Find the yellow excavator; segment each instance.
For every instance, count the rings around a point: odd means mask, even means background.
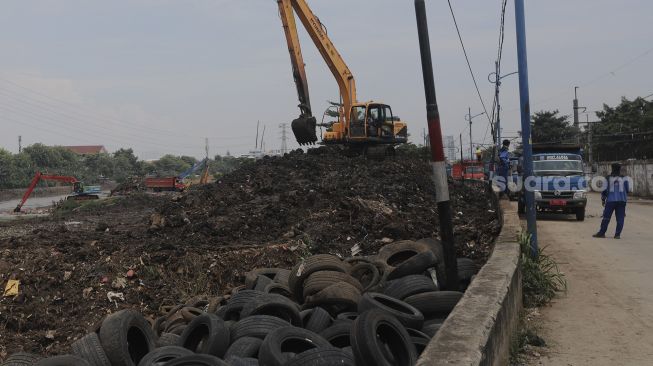
[[[325,28],[318,18],[312,11],[305,0],[277,0],[290,55],[294,77],[299,99],[300,116],[292,122],[291,127],[299,145],[314,144],[318,139],[316,130],[318,126],[327,128],[322,137],[322,144],[337,144],[366,149],[375,146],[385,146],[391,149],[395,145],[407,142],[407,125],[394,115],[389,105],[373,101],[365,102],[358,102],[356,92],[356,83],[353,75],[329,38]],[[336,104],[338,121],[318,123],[312,111],[306,74],[294,13],[296,13],[336,80],[339,88],[341,103]]]

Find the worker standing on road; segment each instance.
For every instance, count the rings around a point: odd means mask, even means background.
[[[616,221],[616,229],[614,238],[619,240],[624,225],[627,197],[629,190],[629,184],[628,180],[621,176],[621,166],[618,162],[612,165],[612,171],[609,177],[607,177],[607,187],[601,192],[601,197],[604,208],[600,230],[592,237],[601,238],[605,238],[605,234],[608,228],[613,212],[615,213]]]
[[[509,154],[510,140],[503,140],[502,147],[499,152],[499,161],[498,174],[500,178],[505,186],[503,192],[507,194],[508,192],[508,177],[510,170],[510,152]]]
[[[482,151],[480,146],[477,146],[475,154],[476,154],[477,162],[482,162]]]

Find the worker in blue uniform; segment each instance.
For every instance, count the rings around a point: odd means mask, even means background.
[[[499,152],[499,164],[497,173],[498,173],[500,181],[505,185],[503,193],[508,193],[508,178],[510,171],[510,152],[509,154],[510,140],[503,140],[502,147]]]
[[[612,171],[609,177],[607,177],[607,186],[601,193],[602,202],[604,209],[600,230],[592,236],[599,238],[604,238],[608,228],[613,212],[615,213],[616,223],[615,239],[620,239],[621,233],[623,229],[626,213],[627,195],[630,189],[628,180],[621,176],[621,166],[618,162],[612,165]]]

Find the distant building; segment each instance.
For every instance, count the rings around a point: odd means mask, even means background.
[[[455,143],[454,136],[445,136],[443,139],[443,144],[445,155],[448,161],[455,161],[456,159],[456,147]]]
[[[98,154],[109,153],[103,145],[91,145],[87,146],[61,146],[70,151],[80,155],[96,155]]]

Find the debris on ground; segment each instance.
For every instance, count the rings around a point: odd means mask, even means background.
[[[9,279],[20,281],[19,296],[0,298],[0,354],[22,350],[43,355],[60,354],[67,351],[76,336],[89,332],[107,313],[131,307],[152,318],[165,307],[195,296],[217,296],[243,283],[245,273],[255,268],[290,268],[295,262],[312,254],[329,253],[343,258],[351,255],[353,247],[361,256],[375,254],[385,245],[399,241],[438,236],[437,206],[428,162],[399,155],[382,163],[368,161],[364,157],[346,158],[327,147],[304,152],[296,151],[279,158],[266,158],[224,176],[216,183],[193,187],[184,193],[164,196],[138,193],[80,205],[55,209],[51,217],[0,223],[0,283],[4,286]],[[496,209],[482,185],[451,186],[453,211],[463,213],[454,217],[457,254],[483,264],[492,249],[492,243],[500,229]],[[53,339],[44,338],[43,333],[56,328]],[[119,277],[124,280],[116,290],[112,285]],[[75,225],[63,224],[75,220]]]

